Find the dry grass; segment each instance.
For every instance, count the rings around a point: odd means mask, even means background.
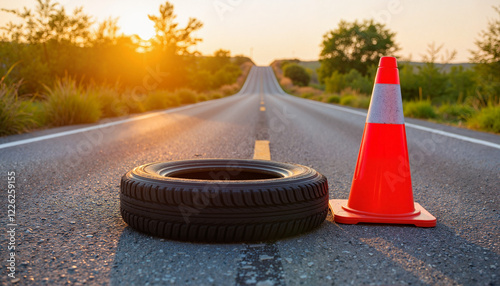
[[[240,88],[240,86],[238,83],[234,83],[236,84],[226,85],[221,86],[218,90],[222,95],[227,96],[232,95],[237,93]]]
[[[48,123],[53,126],[59,126],[75,124],[92,123],[100,119],[102,114],[99,99],[95,93],[89,92],[79,83],[74,79],[70,77],[65,77],[56,81],[53,87],[46,87],[45,102],[44,101],[46,118]]]
[[[31,110],[32,101],[24,100],[18,96],[18,89],[22,82],[9,85],[4,82],[4,77],[0,82],[0,136],[15,134],[26,132],[30,128],[37,125],[37,123],[33,116],[34,112]]]
[[[58,126],[96,122],[102,118],[121,116],[153,110],[170,108],[185,104],[190,104],[213,99],[217,99],[237,93],[243,85],[253,64],[249,62],[241,64],[242,73],[234,84],[223,85],[219,89],[200,93],[188,88],[182,88],[173,92],[165,90],[156,90],[145,93],[140,93],[132,89],[121,90],[120,86],[115,86],[92,84],[85,86],[73,78],[67,76],[56,80],[53,85],[45,87],[42,101],[28,100],[18,96],[18,90],[21,82],[14,84],[8,84],[4,82],[6,75],[0,80],[0,136],[25,132],[41,126]]]

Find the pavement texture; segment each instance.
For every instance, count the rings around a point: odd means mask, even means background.
[[[277,241],[247,244],[202,244],[167,240],[140,233],[124,224],[119,211],[119,184],[121,176],[132,168],[149,162],[201,158],[253,158],[255,140],[269,140],[272,160],[310,166],[328,177],[331,198],[347,200],[366,118],[366,111],[314,102],[285,94],[279,87],[270,67],[254,67],[240,93],[230,97],[149,114],[147,118],[131,120],[140,116],[103,121],[96,125],[74,126],[0,138],[1,222],[4,230],[0,240],[1,262],[0,283],[23,285],[365,285],[500,285],[500,148],[500,136],[415,120],[405,119],[407,123],[489,142],[495,146],[474,143],[410,127],[406,128],[412,176],[414,199],[438,219],[435,228],[418,228],[413,226],[368,224],[346,225],[334,223],[331,213],[320,227],[311,232]],[[7,193],[9,177],[15,177],[15,226],[10,228]],[[29,143],[15,145],[25,139],[57,134],[90,126],[87,131]],[[15,278],[9,277],[9,258],[11,245],[15,246]],[[9,232],[13,227],[15,234],[13,244]]]

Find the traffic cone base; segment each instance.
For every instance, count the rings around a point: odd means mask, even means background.
[[[415,211],[409,214],[391,215],[386,215],[366,213],[348,208],[346,207],[348,200],[337,199],[333,199],[329,201],[330,208],[334,216],[335,222],[345,224],[370,223],[397,224],[410,224],[419,227],[436,227],[436,218],[427,211],[418,203],[414,203]]]

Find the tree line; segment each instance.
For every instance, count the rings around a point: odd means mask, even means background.
[[[147,15],[155,29],[155,37],[146,41],[135,35],[125,35],[118,30],[117,19],[110,18],[100,23],[95,23],[90,15],[85,14],[82,8],[77,8],[71,13],[58,3],[50,0],[37,0],[36,9],[11,10],[1,9],[6,13],[10,13],[22,19],[19,24],[8,23],[2,30],[0,41],[0,74],[5,75],[10,68],[15,65],[6,81],[13,83],[22,80],[20,94],[43,92],[45,86],[49,86],[57,79],[68,75],[85,83],[116,84],[123,88],[136,88],[140,93],[145,86],[157,89],[165,89],[172,90],[188,86],[201,91],[215,89],[228,84],[233,84],[241,73],[240,64],[251,60],[243,56],[231,57],[229,51],[221,49],[212,56],[203,56],[194,48],[200,40],[192,35],[204,26],[199,20],[191,18],[183,28],[177,23],[173,5],[168,2],[161,4],[157,15]]]
[[[228,96],[237,92],[242,85],[253,63],[249,58],[242,56],[231,56],[229,51],[221,49],[210,56],[203,56],[194,48],[201,39],[194,37],[193,33],[201,28],[202,24],[199,20],[191,18],[183,28],[177,23],[173,5],[168,2],[160,5],[158,13],[148,16],[156,32],[153,38],[146,41],[137,36],[120,34],[116,19],[109,18],[96,26],[91,17],[79,8],[70,13],[61,5],[50,0],[38,0],[35,10],[2,10],[17,16],[22,20],[19,24],[10,23],[1,28],[0,45],[0,136],[26,132],[42,128],[75,124],[92,123],[108,117],[124,116],[129,114],[174,107]]]
[[[475,43],[476,49],[471,52],[470,63],[460,64],[451,64],[456,55],[455,51],[443,51],[444,46],[430,43],[420,63],[397,56],[400,48],[396,41],[396,34],[388,29],[385,25],[369,20],[349,22],[341,21],[337,28],[326,33],[323,37],[318,69],[314,69],[310,63],[303,63],[297,59],[275,61],[272,66],[282,87],[290,93],[309,99],[361,108],[368,108],[379,59],[383,56],[394,56],[398,58],[399,71],[405,116],[426,119],[491,132],[500,133],[500,17],[488,23],[487,28],[479,33]],[[500,15],[500,6],[492,8]]]
[[[400,74],[402,94],[405,100],[428,100],[437,105],[448,103],[463,103],[479,107],[496,106],[500,104],[500,18],[489,22],[487,29],[479,33],[478,38],[475,42],[476,50],[472,51],[471,67],[455,66],[445,70],[445,65],[453,60],[456,55],[455,51],[443,53],[443,45],[437,46],[433,43],[429,44],[426,53],[423,57],[423,64],[417,65],[411,63],[411,59],[400,61]],[[396,34],[383,25],[372,20],[366,20],[362,22],[355,21],[351,22],[341,21],[338,27],[324,35],[320,57],[321,66],[318,70],[318,78],[326,92],[337,93],[348,87],[365,94],[370,94],[379,58],[383,56],[396,56],[400,48],[395,39]],[[500,16],[500,6],[494,8]],[[444,64],[437,64],[438,59]]]

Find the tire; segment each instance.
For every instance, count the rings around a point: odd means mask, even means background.
[[[153,163],[137,167],[123,176],[121,180],[120,207],[123,219],[131,227],[147,234],[177,240],[214,242],[268,241],[302,233],[318,226],[325,220],[328,210],[328,186],[326,177],[311,168],[299,165],[260,160],[220,159],[202,159]]]

